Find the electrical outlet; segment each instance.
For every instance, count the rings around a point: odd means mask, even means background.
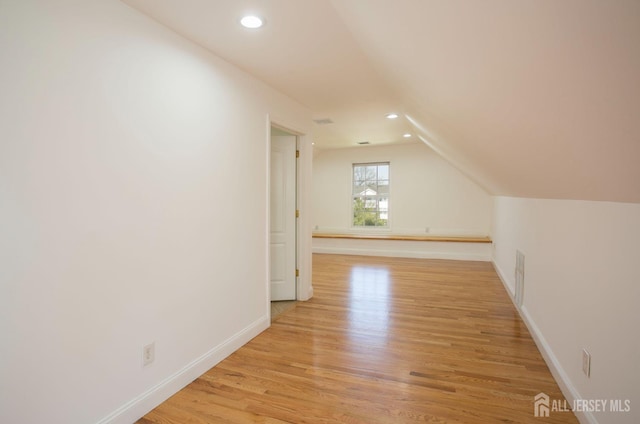
[[[430,233],[430,227],[425,227],[425,233]]]
[[[588,377],[590,376],[590,368],[591,356],[589,352],[585,349],[583,349],[582,352],[582,369],[584,374]]]
[[[143,346],[143,367],[150,365],[154,361],[155,357],[155,342],[150,343],[150,344]]]

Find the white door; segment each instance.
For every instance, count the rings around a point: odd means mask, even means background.
[[[270,252],[271,280],[270,289],[272,301],[281,300],[294,300],[296,296],[296,144],[296,136],[271,136],[270,205]]]

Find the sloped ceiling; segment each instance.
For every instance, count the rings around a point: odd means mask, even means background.
[[[260,0],[124,0],[126,2],[309,107],[317,118],[331,118],[335,124],[315,127],[314,137],[318,148],[340,148],[366,140],[376,144],[401,142],[403,132],[410,132],[494,194],[527,197],[640,202],[640,3],[636,0],[483,0]],[[267,25],[259,31],[247,31],[238,26],[238,18],[247,11],[266,17]],[[392,122],[383,118],[390,111],[401,112],[401,118]]]

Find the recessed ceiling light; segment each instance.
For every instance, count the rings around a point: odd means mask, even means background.
[[[402,135],[404,136],[402,137],[406,138],[410,138],[412,135],[410,133],[406,133]]]
[[[386,115],[386,118],[390,119],[394,119],[398,118],[399,115],[395,113],[390,113]]]
[[[248,15],[241,18],[240,22],[243,27],[251,29],[256,29],[262,27],[264,23],[263,19],[257,16],[253,15]]]

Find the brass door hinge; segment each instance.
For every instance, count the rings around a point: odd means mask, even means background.
[[[299,277],[299,269],[296,269],[295,274],[296,277]]]
[[[300,156],[300,151],[298,150],[296,150],[296,158],[299,158]]]
[[[296,210],[295,215],[296,218],[299,218],[300,215],[299,210]]]

